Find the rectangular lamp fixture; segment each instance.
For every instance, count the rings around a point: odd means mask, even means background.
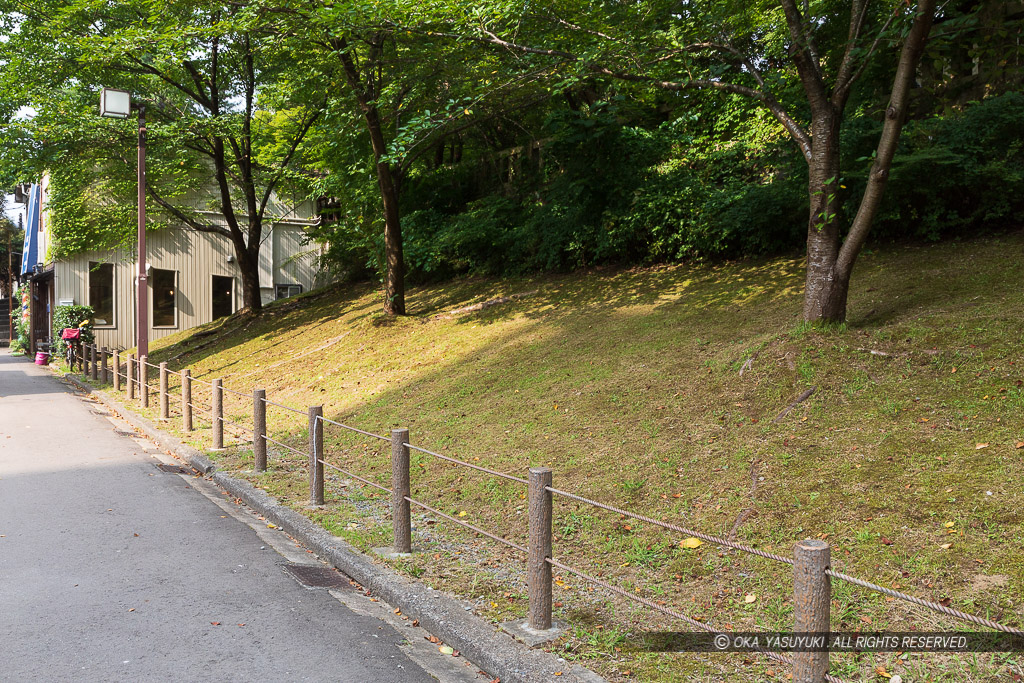
[[[100,95],[100,114],[105,117],[124,118],[128,118],[130,111],[130,95],[127,91],[107,88],[102,88]]]

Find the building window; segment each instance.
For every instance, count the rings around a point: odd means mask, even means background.
[[[154,268],[150,277],[150,281],[152,289],[152,327],[175,327],[177,323],[176,292],[176,271],[164,270]]]
[[[88,286],[89,290],[89,306],[93,307],[94,315],[93,322],[95,327],[113,327],[115,323],[114,318],[114,265],[110,263],[89,262]]]
[[[231,315],[234,311],[234,294],[233,290],[234,278],[226,276],[212,275],[212,319],[214,320]]]
[[[276,284],[276,292],[275,299],[281,299],[291,297],[302,293],[302,285],[298,284]]]

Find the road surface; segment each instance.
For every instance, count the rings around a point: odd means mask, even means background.
[[[99,404],[68,386],[48,370],[2,352],[0,360],[0,681],[306,681],[399,682],[488,680],[462,659],[440,654],[421,630],[350,588],[331,591],[306,589],[281,568],[286,562],[317,563],[317,559],[282,532],[273,530],[228,500],[212,483],[200,477],[163,472],[156,465],[174,461]]]

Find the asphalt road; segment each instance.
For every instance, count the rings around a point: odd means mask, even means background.
[[[171,460],[100,406],[26,360],[0,353],[0,681],[331,681],[386,682],[487,680],[466,662],[440,655],[421,630],[399,620],[387,607],[351,591],[308,590],[284,572],[281,565],[287,561],[318,562],[292,540],[229,502],[203,478],[162,472],[155,465]]]

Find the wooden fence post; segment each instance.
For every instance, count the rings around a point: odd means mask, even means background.
[[[104,346],[101,349],[101,381],[105,384],[109,383],[108,354],[108,348]]]
[[[135,367],[133,354],[126,354],[126,382],[127,398],[130,400],[134,400],[135,396],[135,383],[134,379]]]
[[[410,455],[409,448],[405,444],[409,443],[409,429],[391,429],[391,464],[392,468],[391,485],[391,503],[393,522],[393,532],[394,536],[393,549],[395,553],[407,554],[412,552],[412,539],[410,503],[407,499],[411,494],[410,489]]]
[[[161,362],[159,365],[160,399],[160,418],[163,420],[169,420],[169,414],[168,371],[166,362]]]
[[[308,409],[309,423],[309,454],[310,458],[309,467],[310,504],[316,506],[324,504],[323,437],[322,406],[313,406]]]
[[[150,401],[149,390],[150,388],[148,383],[149,377],[149,373],[148,356],[139,356],[139,371],[138,375],[140,384],[140,395],[141,403],[143,408],[148,408]]]
[[[266,419],[267,409],[266,400],[266,391],[262,389],[253,389],[253,416],[254,424],[253,439],[254,469],[258,472],[266,471],[267,467]]]
[[[830,547],[824,540],[806,539],[796,544],[794,551],[794,604],[795,618],[794,633],[823,635],[827,636],[830,630],[830,577],[824,572],[830,565]],[[793,652],[793,683],[823,683],[829,668],[829,654],[827,650],[819,652]]]
[[[115,348],[113,355],[113,383],[115,392],[120,392],[121,388],[120,361],[120,351]]]
[[[528,508],[529,512],[527,581],[528,587],[528,626],[535,630],[549,630],[552,626],[552,569],[547,560],[552,555],[552,495],[546,489],[552,485],[552,471],[548,468],[530,468],[528,479]]]
[[[80,355],[79,368],[82,374],[83,380],[87,380],[89,376],[88,359],[87,357],[89,346],[81,342],[79,345]]]
[[[97,353],[98,349],[96,344],[92,344],[90,348],[91,358],[91,378],[94,382],[98,380],[98,364]]]
[[[213,443],[212,448],[215,450],[224,450],[223,430],[224,428],[223,421],[223,392],[221,379],[214,379],[212,382],[212,431]]]
[[[191,378],[190,369],[186,368],[181,372],[182,400],[182,407],[183,427],[185,431],[189,432],[193,431],[192,395],[191,386]]]

